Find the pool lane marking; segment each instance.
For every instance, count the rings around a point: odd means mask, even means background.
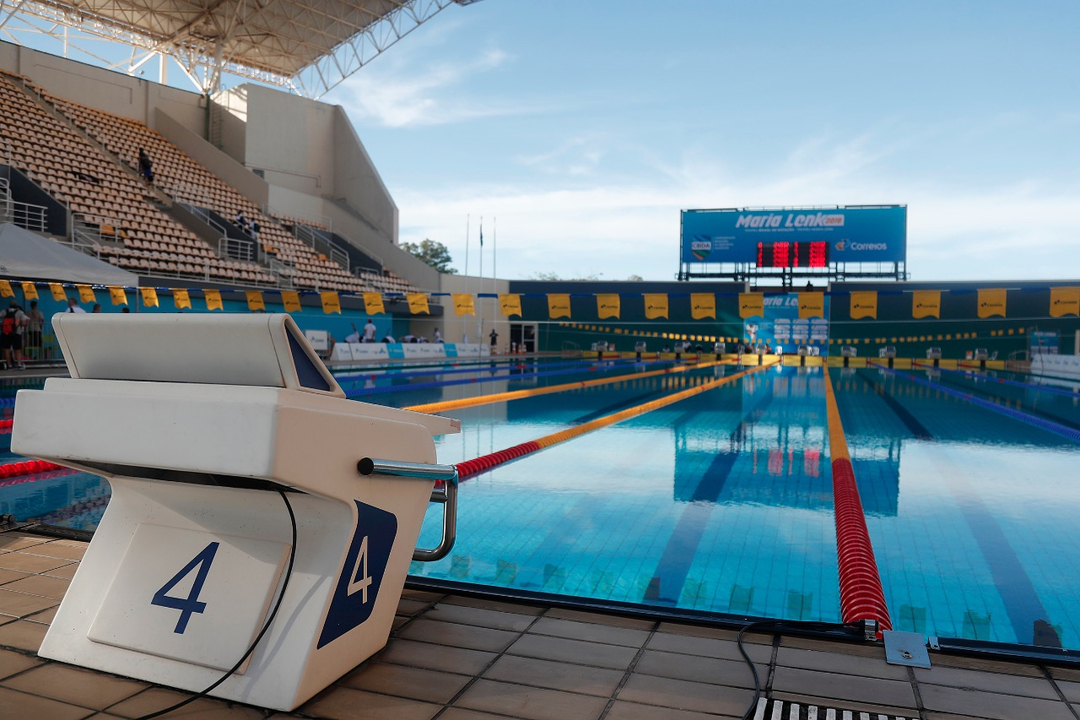
[[[870,367],[885,371],[890,374],[904,378],[916,384],[931,388],[978,406],[1076,442],[1080,442],[1080,430],[1019,410],[1003,406],[950,387],[906,373],[902,373],[881,365],[871,364]]]
[[[937,461],[946,466],[942,475],[983,556],[1018,642],[1028,644],[1033,643],[1038,627],[1043,640],[1052,646],[1061,647],[1060,639],[1049,625],[1049,615],[1031,579],[1001,527],[968,481],[966,472],[952,463],[942,448],[937,454]],[[919,439],[928,440],[928,448],[939,447],[938,439],[905,408],[901,419]],[[917,383],[924,382],[917,378],[888,368],[872,365],[893,375],[903,377]],[[942,392],[968,399],[961,393],[941,386]],[[889,405],[894,409],[900,405],[887,394],[882,396],[893,401]],[[1045,627],[1039,625],[1041,620]]]
[[[991,389],[995,383],[995,378],[984,377],[980,378],[972,377],[972,373],[962,373],[976,385],[972,387],[943,378],[939,381],[942,387],[949,386],[960,392],[966,397],[973,394],[981,395],[997,405],[1007,408],[1011,404],[1015,406],[1015,410],[1027,413],[1034,417],[1045,416],[1045,419],[1077,432],[1080,438],[1080,425],[1044,409],[1033,408],[1020,400],[997,394]],[[985,380],[987,387],[983,388],[978,385],[978,379]],[[1033,386],[1013,382],[1012,384],[1022,387],[1032,388]],[[997,384],[1004,384],[1009,381],[997,378]]]
[[[674,393],[610,415],[495,452],[455,464],[461,480],[491,469],[495,467],[588,433],[669,405],[732,382],[752,373],[771,367],[775,362],[750,368],[732,375]]]
[[[892,626],[872,545],[870,539],[830,376],[827,368],[824,377],[826,408],[832,475],[842,621],[846,623],[868,620],[877,620],[879,630],[891,630]]]
[[[456,400],[410,406],[403,409],[433,414],[482,405],[573,390],[646,378],[727,364],[732,364],[731,359],[669,368],[626,375],[560,384],[548,387],[504,392]]]
[[[1060,395],[1074,399],[1080,398],[1080,391],[1076,391],[1007,379],[996,376],[983,375],[983,378],[989,383],[994,383],[1019,387],[1025,390],[1029,390]],[[979,373],[979,369],[958,369],[938,368],[939,371],[944,373],[961,374],[968,376]],[[1043,377],[1029,373],[1027,374],[1031,377]]]

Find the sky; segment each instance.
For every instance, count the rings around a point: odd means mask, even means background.
[[[679,271],[679,214],[681,209],[704,208],[904,204],[908,206],[908,270],[913,280],[1080,279],[1080,41],[1080,2],[1047,0],[1031,3],[956,0],[900,3],[689,0],[663,4],[617,0],[486,0],[467,7],[452,5],[399,42],[322,99],[345,108],[398,207],[401,241],[437,240],[449,247],[457,271],[480,274],[479,225],[483,217],[483,274],[514,279],[550,272],[562,277],[673,279]]]

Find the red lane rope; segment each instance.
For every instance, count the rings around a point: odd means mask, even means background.
[[[829,374],[826,369],[825,376],[826,399],[834,498],[841,610],[842,620],[847,623],[869,620],[876,620],[879,632],[892,629],[891,622],[872,545],[869,537],[864,514]]]
[[[0,480],[0,487],[11,486],[24,483],[35,482],[52,478],[76,474],[81,471],[65,468],[60,470],[22,476],[5,479]]]
[[[5,464],[0,466],[0,479],[29,475],[33,475],[47,472],[67,469],[62,466],[49,462],[41,460],[29,460],[25,461]]]

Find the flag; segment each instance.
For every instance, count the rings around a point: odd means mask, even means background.
[[[764,297],[762,293],[739,293],[739,307],[740,317],[744,319],[755,317],[764,317]]]
[[[189,293],[187,289],[179,288],[172,288],[174,306],[178,309],[191,309],[191,305]]]
[[[715,299],[715,294],[711,293],[691,293],[692,319],[716,318]]]
[[[96,303],[96,298],[95,293],[90,285],[77,285],[80,301],[84,303]]]
[[[54,300],[62,302],[67,302],[67,297],[63,285],[59,283],[50,283],[49,286]]]
[[[380,314],[385,313],[385,309],[381,292],[364,292],[363,296],[366,312],[369,314]]]
[[[286,312],[298,312],[302,311],[299,295],[298,291],[282,291],[281,294],[283,306]]]
[[[0,280],[0,297],[14,297],[14,292],[9,281],[7,280]]]
[[[479,234],[479,244],[482,249],[483,246],[483,241],[482,222],[482,218],[481,218]]]
[[[219,290],[204,290],[204,296],[208,310],[223,310],[223,301]]]
[[[617,294],[597,294],[596,296],[598,311],[598,318],[602,320],[608,318],[619,318],[621,309],[620,296]]]
[[[933,290],[913,291],[913,307],[912,314],[913,318],[918,319],[926,317],[931,317],[940,318],[941,295],[941,291]]]
[[[427,296],[425,293],[408,293],[406,296],[410,312],[413,314],[430,314]]]
[[[108,288],[111,300],[113,305],[127,305],[128,303],[126,291],[123,287],[115,286],[111,286]]]
[[[503,315],[508,317],[512,315],[522,316],[521,299],[520,294],[508,293],[510,294],[500,294],[499,299],[501,311]]]
[[[141,287],[140,292],[144,307],[158,307],[159,303],[155,287]]]
[[[668,298],[667,294],[644,294],[644,299],[645,315],[647,319],[668,318]]]
[[[571,318],[571,303],[569,294],[547,294],[549,314],[550,319],[556,319],[560,317]]]
[[[456,315],[460,316],[465,315],[475,315],[475,309],[473,295],[466,293],[454,293],[452,297]]]
[[[341,314],[340,297],[336,291],[322,291],[320,295],[323,311],[326,314],[333,314],[331,313]]]
[[[850,298],[850,317],[853,319],[859,319],[868,317],[876,319],[877,315],[877,291],[866,291],[864,292],[852,292]]]
[[[991,317],[997,315],[1005,317],[1006,313],[1006,303],[1007,289],[978,289],[978,317],[983,318]]]
[[[1080,315],[1080,287],[1052,287],[1050,298],[1050,317],[1062,317],[1066,315]]]
[[[247,303],[250,311],[254,311],[265,310],[265,305],[261,291],[255,290],[245,291]]]
[[[824,293],[820,292],[798,292],[799,312],[799,317],[804,319],[807,318],[817,317],[824,318]]]

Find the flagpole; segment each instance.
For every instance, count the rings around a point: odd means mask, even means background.
[[[469,244],[470,226],[471,214],[467,214],[467,219],[466,234],[465,238],[466,242],[465,253],[465,265],[464,274],[466,286],[465,288],[465,292],[469,293],[469,276],[468,272],[469,264]],[[463,334],[462,342],[466,342],[467,340],[466,334]]]
[[[483,218],[482,215],[480,219],[479,236],[479,288],[476,300],[479,305],[479,293],[483,287],[483,238],[482,225]],[[477,315],[478,325],[477,323],[478,341],[483,344],[483,319],[482,315]]]
[[[493,248],[492,275],[493,285],[492,290],[496,297],[496,307],[498,306],[497,285],[497,217],[493,217],[493,224],[492,242]],[[493,331],[496,331],[497,326],[498,314],[493,312]]]

